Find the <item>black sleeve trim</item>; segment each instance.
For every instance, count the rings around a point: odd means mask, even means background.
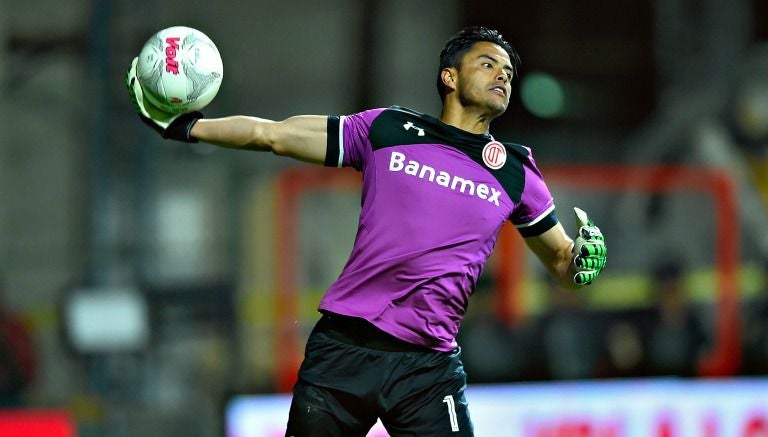
[[[327,120],[327,150],[324,165],[330,167],[339,167],[340,145],[339,131],[340,125],[340,116],[329,116]]]
[[[540,235],[547,231],[556,225],[559,221],[557,215],[553,209],[549,214],[534,224],[530,226],[522,227],[518,227],[520,234],[524,237],[531,237]]]

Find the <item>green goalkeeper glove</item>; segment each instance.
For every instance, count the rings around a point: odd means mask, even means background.
[[[584,211],[578,208],[574,208],[578,228],[578,235],[575,240],[574,251],[575,256],[573,262],[577,273],[574,275],[573,280],[577,285],[588,285],[599,275],[605,266],[606,260],[607,250],[602,232],[600,230],[587,215]]]
[[[125,81],[130,96],[137,112],[142,121],[160,134],[163,138],[192,143],[199,141],[190,134],[192,128],[197,121],[203,117],[202,113],[196,111],[182,114],[170,114],[163,111],[152,104],[149,100],[144,98],[144,94],[137,77],[137,64],[138,58],[134,58],[126,74]]]

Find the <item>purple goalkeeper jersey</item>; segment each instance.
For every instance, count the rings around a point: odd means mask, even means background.
[[[328,148],[325,165],[350,166],[363,173],[361,210],[356,238],[350,257],[338,279],[330,286],[319,304],[319,310],[365,319],[380,329],[402,340],[440,351],[451,351],[457,347],[456,337],[471,294],[505,222],[509,219],[524,236],[539,235],[556,224],[553,199],[527,147],[494,141],[491,136],[470,133],[446,124],[435,118],[397,106],[386,109],[377,109],[346,116],[328,117]]]

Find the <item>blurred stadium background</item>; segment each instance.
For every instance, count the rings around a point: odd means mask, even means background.
[[[582,293],[566,293],[550,284],[511,231],[501,242],[471,303],[461,338],[471,382],[509,384],[678,377],[695,382],[715,377],[763,379],[768,371],[768,4],[762,0],[649,0],[513,2],[497,0],[158,1],[144,0],[0,0],[0,249],[1,316],[0,401],[7,408],[54,412],[71,421],[79,436],[223,436],[225,409],[233,394],[280,394],[289,386],[320,295],[341,269],[353,241],[359,204],[354,172],[322,170],[273,156],[164,142],[137,120],[121,81],[129,62],[152,32],[176,24],[202,29],[217,43],[226,65],[223,86],[206,115],[252,114],[277,120],[295,114],[341,114],[395,103],[435,115],[440,105],[433,85],[439,51],[447,38],[463,25],[482,24],[500,29],[524,60],[509,111],[494,124],[495,136],[531,146],[553,189],[566,230],[575,231],[569,211],[577,205],[590,212],[605,234],[611,251],[605,277]],[[768,433],[768,404],[762,403],[759,417],[742,428]],[[536,436],[588,436],[578,430]]]

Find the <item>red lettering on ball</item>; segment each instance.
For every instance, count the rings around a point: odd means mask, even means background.
[[[179,37],[167,37],[166,40],[167,45],[165,49],[166,59],[166,72],[168,72],[177,75],[179,74],[179,68],[178,63],[176,59],[176,55],[179,47]]]

